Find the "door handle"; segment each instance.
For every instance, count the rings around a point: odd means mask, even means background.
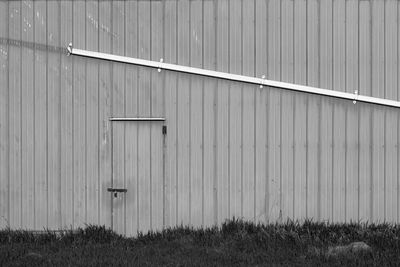
[[[114,197],[116,198],[118,193],[126,193],[127,191],[127,189],[121,188],[107,188],[107,191],[110,192],[114,193]]]

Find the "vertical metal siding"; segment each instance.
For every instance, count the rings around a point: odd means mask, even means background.
[[[72,118],[73,112],[72,105],[73,89],[72,60],[61,55],[60,70],[61,79],[60,82],[60,96],[61,100],[60,105],[60,134],[61,132],[60,160],[61,199],[57,201],[61,201],[61,226],[69,225],[73,225],[73,201],[74,197],[73,182],[73,167],[72,158],[73,149],[72,145],[73,135]],[[62,1],[60,3],[61,23],[61,30],[60,35],[61,39],[60,43],[62,44],[67,42],[72,39],[72,2]]]
[[[98,213],[99,223],[109,226],[111,225],[111,210],[112,204],[110,198],[110,194],[106,190],[111,184],[110,178],[112,174],[111,169],[112,164],[111,133],[111,126],[108,122],[108,118],[112,116],[111,101],[111,76],[112,64],[107,62],[98,62],[99,66],[99,102],[98,106],[99,114],[99,143],[100,148],[99,153],[99,171],[100,187],[98,188],[99,192],[99,206]],[[112,45],[112,36],[110,33],[112,19],[111,12],[111,2],[105,1],[99,1],[98,4],[98,21],[94,20],[93,21],[94,26],[96,26],[99,36],[99,51],[111,53]]]
[[[88,223],[111,225],[117,231],[128,235],[183,223],[198,226],[220,223],[233,216],[261,222],[309,218],[334,221],[361,220],[399,222],[399,111],[395,109],[287,91],[189,75],[76,57],[68,57],[52,47],[64,47],[70,42],[78,48],[186,65],[307,85],[397,100],[399,96],[399,3],[395,0],[295,0],[233,0],[165,0],[155,1],[0,1],[0,171],[0,227],[37,229],[75,227]],[[110,116],[127,117],[166,117],[169,131],[163,140],[161,124],[110,122]],[[128,188],[128,194],[112,199],[107,187]],[[5,44],[6,38],[41,44],[49,47]]]
[[[9,47],[2,44],[0,46],[0,118],[0,227],[3,228],[9,225],[9,173],[9,118],[9,96],[8,98],[9,90],[8,86],[9,62]],[[0,34],[4,37],[8,37],[8,16],[9,12],[8,7],[9,3],[5,2],[0,2]]]

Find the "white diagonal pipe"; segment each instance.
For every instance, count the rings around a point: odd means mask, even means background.
[[[301,92],[326,96],[350,100],[393,107],[400,107],[400,102],[386,99],[349,93],[314,87],[282,82],[269,80],[248,76],[234,74],[216,71],[178,65],[155,61],[141,59],[110,54],[91,51],[78,49],[73,48],[71,43],[67,49],[70,55],[73,55],[85,57],[105,60],[148,67],[185,73],[233,81],[260,85],[261,86],[266,86]]]

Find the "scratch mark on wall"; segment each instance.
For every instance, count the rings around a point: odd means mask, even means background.
[[[97,29],[99,28],[99,24],[98,20],[94,18],[94,16],[90,13],[88,13],[87,16],[88,21]],[[112,32],[111,31],[109,27],[102,23],[100,25],[100,30],[101,30],[106,33],[109,34],[114,37],[118,37],[116,36],[118,35]]]

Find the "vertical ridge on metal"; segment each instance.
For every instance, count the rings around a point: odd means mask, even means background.
[[[227,80],[247,83],[259,85],[262,89],[262,86],[266,86],[288,90],[313,94],[350,100],[356,102],[362,102],[400,108],[400,102],[392,100],[373,97],[369,96],[360,95],[355,90],[355,94],[314,87],[276,81],[268,80],[263,77],[261,78],[247,76],[228,73],[191,67],[173,64],[165,63],[161,60],[159,62],[110,54],[91,51],[72,48],[72,43],[67,46],[68,55],[72,55],[123,63],[155,68],[159,70],[166,70],[179,72]]]

